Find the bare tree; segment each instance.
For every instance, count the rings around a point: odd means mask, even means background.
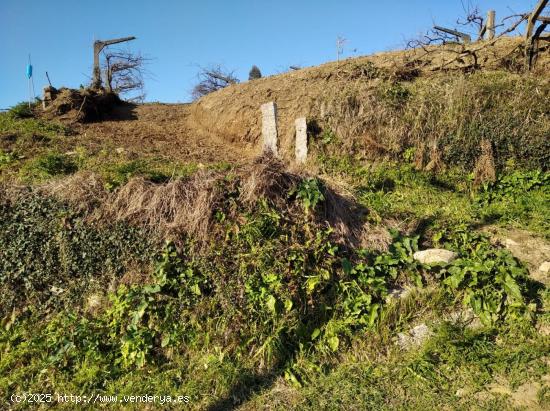
[[[128,96],[127,100],[135,102],[143,102],[145,97],[144,82],[144,77],[146,73],[145,65],[149,59],[145,58],[139,53],[133,53],[129,51],[104,49],[104,60],[103,69],[105,76],[105,84],[107,91]]]
[[[515,31],[527,17],[527,14],[515,14],[502,19],[500,24],[490,27],[493,31],[497,28],[501,28],[497,36],[493,32],[489,41],[470,43],[471,35],[467,32],[443,28],[439,26],[436,26],[418,38],[412,40],[407,43],[407,49],[421,49],[427,55],[437,52],[435,49],[429,46],[451,44],[456,46],[445,50],[454,55],[449,60],[442,62],[438,69],[442,69],[449,68],[452,63],[460,63],[456,68],[462,70],[474,70],[479,68],[478,54],[480,51],[488,48],[495,44],[500,38]],[[481,16],[477,7],[468,7],[465,11],[465,17],[457,20],[456,24],[463,30],[470,32],[476,31],[480,39],[486,26],[485,19]]]
[[[337,62],[339,62],[340,58],[340,57],[343,53],[345,44],[346,44],[348,40],[343,37],[339,36],[337,36],[336,42],[336,46]]]
[[[131,41],[137,39],[133,36],[128,37],[106,40],[98,40],[94,41],[93,46],[94,61],[93,68],[93,78],[91,87],[96,90],[100,89],[102,85],[100,64],[100,60],[99,56],[100,52],[110,45],[116,44],[124,42]]]
[[[208,68],[201,68],[197,76],[199,80],[199,84],[195,85],[192,91],[192,96],[195,100],[205,95],[239,82],[233,71],[229,71],[218,65]]]

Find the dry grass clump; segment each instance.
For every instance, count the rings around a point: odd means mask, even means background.
[[[425,168],[426,171],[439,172],[445,168],[443,163],[441,151],[438,146],[436,141],[434,141],[431,147],[430,152],[430,159],[428,163]]]
[[[70,204],[75,210],[90,213],[107,200],[108,193],[101,178],[97,174],[86,171],[74,174],[64,178],[51,181],[39,187],[39,191],[51,195],[59,200]]]
[[[333,230],[333,237],[337,242],[355,247],[364,247],[372,249],[385,249],[392,239],[385,229],[377,230],[370,226],[366,221],[368,210],[361,206],[335,182],[329,184],[325,182],[322,186],[324,201],[318,205],[313,217],[316,224],[321,225],[329,225]],[[301,180],[308,177],[302,174],[289,172],[281,161],[271,155],[263,155],[239,173],[239,199],[244,205],[251,206],[256,203],[259,198],[266,198],[280,210],[286,209],[291,215],[304,212],[299,205],[290,203],[288,193],[299,184]]]
[[[241,172],[241,179],[239,199],[245,204],[250,206],[256,202],[258,198],[265,198],[275,203],[280,203],[281,199],[286,202],[286,197],[290,189],[300,181],[300,176],[286,171],[283,163],[271,154],[264,154],[256,159],[250,166],[244,168]]]
[[[252,212],[259,199],[264,199],[275,208],[299,224],[304,224],[304,218],[319,226],[330,225],[333,229],[334,240],[347,245],[383,249],[390,242],[385,230],[375,230],[366,223],[367,210],[356,203],[353,198],[331,184],[320,184],[324,198],[309,217],[305,216],[301,202],[288,194],[307,176],[288,171],[283,163],[271,155],[265,155],[256,159],[252,164],[243,166],[229,176],[220,171],[202,170],[190,177],[158,184],[139,177],[134,178],[112,193],[106,191],[100,177],[92,173],[81,173],[43,185],[38,190],[43,194],[50,195],[71,205],[74,209],[84,213],[89,221],[104,224],[120,221],[145,228],[158,239],[173,240],[177,245],[185,234],[200,244],[207,244],[219,234],[215,228],[214,219],[217,211],[221,211],[230,218],[238,219],[238,212]]]
[[[213,214],[220,204],[224,196],[223,187],[219,182],[223,178],[218,172],[200,171],[191,178],[174,180],[163,184],[156,184],[141,178],[132,179],[117,191],[111,195],[100,211],[101,218],[113,221],[125,221],[148,228],[163,238],[177,240],[179,234],[185,232],[197,240],[204,241],[209,238]]]
[[[484,138],[480,143],[481,153],[475,165],[474,172],[474,185],[477,186],[487,182],[493,182],[496,180],[496,176],[494,156],[492,145],[490,141]]]

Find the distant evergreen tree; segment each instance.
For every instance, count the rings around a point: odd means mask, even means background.
[[[261,78],[262,76],[260,69],[255,65],[253,65],[249,73],[249,80],[252,80]]]

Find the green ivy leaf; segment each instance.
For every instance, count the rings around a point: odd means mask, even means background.
[[[269,310],[273,313],[276,313],[276,298],[272,295],[268,295],[267,299],[266,300],[266,305]]]
[[[319,328],[318,328],[314,329],[314,330],[311,335],[311,340],[314,340],[320,335],[321,331]]]
[[[339,344],[339,338],[336,336],[331,336],[327,341],[328,344],[330,348],[333,352],[336,352],[338,350]]]

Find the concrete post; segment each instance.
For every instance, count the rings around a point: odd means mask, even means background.
[[[262,117],[262,127],[263,149],[263,153],[272,152],[276,157],[278,154],[278,146],[277,123],[277,108],[275,102],[264,103],[261,107]]]
[[[297,163],[302,164],[306,162],[307,158],[308,151],[307,140],[307,122],[305,117],[302,117],[295,120],[296,135],[295,146],[295,158]]]

